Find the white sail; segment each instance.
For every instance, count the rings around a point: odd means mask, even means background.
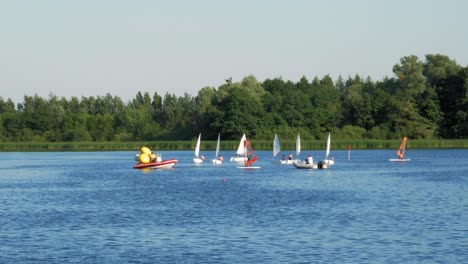
[[[330,153],[330,150],[331,136],[329,131],[326,147],[326,154],[325,159],[328,159],[328,157]]]
[[[220,146],[220,134],[218,134],[217,146],[216,147],[215,159],[218,159],[219,152]]]
[[[195,151],[195,157],[197,157],[198,159],[199,155],[200,145],[201,137],[201,133],[200,133],[196,144]]]
[[[301,145],[299,132],[296,140],[296,156],[300,156],[299,155],[301,151]]]
[[[329,132],[326,145],[326,149],[325,158],[322,162],[325,164],[332,165],[334,165],[334,160],[333,155],[330,160],[329,157],[330,153],[331,139],[331,133]]]
[[[236,154],[240,155],[244,155],[244,142],[246,139],[246,137],[244,133],[240,141],[239,146],[237,150]]]
[[[279,140],[277,135],[276,133],[274,138],[273,145],[273,157],[275,157],[280,151],[280,147]]]

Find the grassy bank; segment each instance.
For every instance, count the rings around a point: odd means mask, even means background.
[[[194,150],[196,141],[159,141],[157,142],[0,142],[0,151],[4,152],[13,151],[138,151],[142,146],[146,146],[156,151],[165,150]],[[349,144],[354,149],[395,149],[400,145],[400,140],[337,140],[332,142],[331,150],[346,150]],[[468,139],[462,139],[460,140],[408,140],[407,149],[453,148],[468,148]],[[301,146],[305,150],[325,149],[325,141],[309,141],[303,140]],[[256,150],[272,150],[272,140],[253,140],[252,143]],[[236,150],[240,141],[221,141],[221,150]],[[281,150],[295,150],[295,140],[286,140],[281,142]],[[215,150],[216,145],[216,141],[202,141],[201,146],[201,150]]]

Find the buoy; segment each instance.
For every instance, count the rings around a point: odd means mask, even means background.
[[[142,147],[141,149],[141,153],[146,154],[151,154],[151,150],[147,147]]]
[[[141,155],[140,153],[139,160],[140,162],[145,164],[150,162],[150,156],[151,155],[142,153]]]

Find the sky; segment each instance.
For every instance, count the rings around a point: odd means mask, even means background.
[[[0,0],[0,97],[10,98],[17,103],[23,102],[24,95],[48,98],[51,94],[60,97],[104,96],[109,93],[126,101],[131,100],[140,91],[163,96],[168,93],[181,97],[185,93],[195,97],[204,86],[219,88],[229,77],[235,83],[252,74],[259,81],[276,78],[297,82],[303,76],[311,80],[315,77],[321,78],[328,74],[335,80],[340,76],[344,78],[358,74],[376,81],[393,76],[392,69],[404,56],[415,55],[424,62],[426,54],[445,54],[465,68],[468,64],[468,1],[460,0],[315,0],[199,0],[193,1],[125,0]]]

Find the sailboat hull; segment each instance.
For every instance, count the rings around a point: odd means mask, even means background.
[[[247,160],[246,157],[242,156],[237,156],[239,157],[232,157],[231,156],[230,161],[236,162],[240,162],[242,163],[246,161]]]
[[[195,163],[203,163],[203,159],[199,158],[194,158],[193,161]]]

